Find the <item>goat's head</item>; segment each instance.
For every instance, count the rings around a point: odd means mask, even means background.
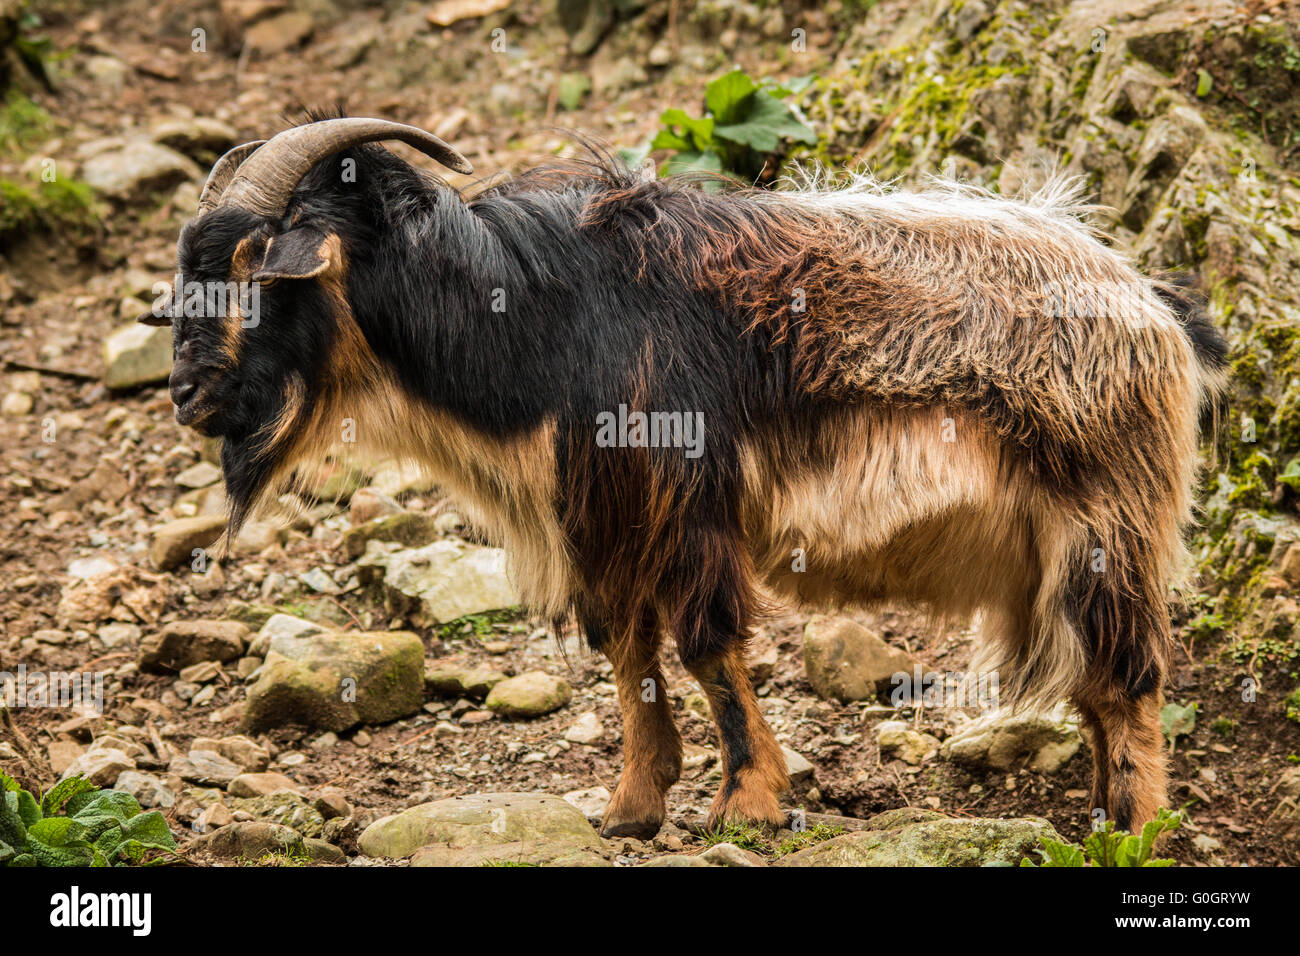
[[[356,334],[355,326],[341,330],[340,321],[347,318],[345,244],[337,224],[312,214],[312,204],[293,201],[296,188],[315,165],[332,155],[369,142],[402,140],[458,172],[471,173],[469,162],[449,144],[423,130],[378,119],[344,118],[318,121],[281,132],[270,140],[247,143],[228,152],[215,164],[202,191],[197,216],[183,227],[179,238],[176,286],[164,308],[162,300],[139,321],[172,327],[174,359],[169,383],[177,421],[210,436],[224,438],[223,462],[238,521],[277,463],[266,460],[279,432],[294,426],[293,415],[312,404],[319,388],[329,386],[321,364],[339,349],[340,335]]]

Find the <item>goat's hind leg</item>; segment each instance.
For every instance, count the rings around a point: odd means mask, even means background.
[[[626,836],[645,840],[657,834],[666,815],[665,794],[681,775],[682,745],[671,711],[658,658],[660,635],[656,621],[645,621],[616,635],[597,627],[587,626],[589,642],[607,656],[613,666],[624,727],[624,768],[602,821],[601,832],[604,837]]]
[[[743,638],[737,637],[732,644],[720,653],[684,662],[706,693],[719,733],[722,755],[723,781],[710,809],[709,826],[715,828],[723,823],[746,822],[782,826],[786,820],[778,799],[790,786],[784,757],[771,730],[760,712],[745,661]]]

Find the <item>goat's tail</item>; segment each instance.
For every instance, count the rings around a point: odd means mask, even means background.
[[[1203,434],[1214,435],[1227,409],[1228,354],[1230,345],[1213,323],[1206,310],[1206,303],[1195,277],[1188,274],[1166,273],[1153,278],[1155,292],[1174,314],[1181,324],[1191,344],[1199,372],[1201,411],[1201,429]]]

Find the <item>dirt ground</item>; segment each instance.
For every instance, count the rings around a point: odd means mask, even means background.
[[[533,90],[506,103],[503,88],[531,70],[569,68],[563,37],[541,10],[518,12],[518,56],[465,52],[487,42],[481,22],[431,29],[413,5],[408,15],[362,7],[318,28],[302,48],[241,59],[222,49],[190,53],[190,31],[205,9],[189,0],[130,0],[96,12],[92,4],[55,4],[45,19],[56,49],[65,50],[58,95],[39,98],[58,125],[50,151],[148,125],[180,108],[230,122],[245,139],[265,138],[299,108],[344,102],[349,111],[434,127],[451,117],[457,143],[484,176],[518,171],[571,147],[553,127],[575,128],[623,146],[648,138],[664,105],[697,103],[708,74],[654,76],[614,94],[593,93],[577,111],[563,113]],[[0,348],[12,374],[40,367],[32,412],[0,420],[4,478],[0,491],[0,646],[4,664],[64,670],[116,669],[135,660],[133,645],[106,646],[98,639],[60,630],[54,613],[73,561],[100,556],[148,570],[148,529],[175,514],[176,474],[200,460],[200,440],[174,423],[165,387],[111,394],[99,381],[102,342],[118,325],[122,278],[131,269],[170,279],[176,234],[184,216],[164,194],[155,203],[114,209],[98,238],[79,243],[48,235],[10,248],[5,266],[14,294],[1,304]],[[538,721],[469,723],[450,736],[431,732],[454,703],[431,701],[434,712],[344,737],[327,750],[312,746],[318,735],[284,728],[265,737],[275,755],[298,750],[309,758],[291,771],[306,793],[330,784],[378,815],[443,795],[510,790],[561,792],[616,783],[621,762],[617,709],[605,660],[574,647],[566,658],[541,621],[496,623],[490,633],[422,634],[428,658],[518,673],[540,667],[565,675],[576,691],[571,705]],[[806,614],[773,619],[755,639],[756,652],[776,651],[760,692],[781,741],[815,764],[815,778],[795,795],[808,810],[860,818],[906,804],[974,816],[1042,815],[1073,840],[1087,833],[1088,755],[1082,750],[1059,774],[973,772],[940,759],[916,768],[880,755],[871,730],[887,714],[882,707],[842,706],[817,698],[806,680],[799,646]],[[1167,853],[1187,865],[1294,865],[1300,858],[1261,827],[1274,801],[1260,766],[1283,767],[1300,752],[1300,727],[1240,698],[1238,668],[1182,637],[1170,699],[1202,705],[1195,731],[1178,741],[1171,760],[1174,803],[1190,803],[1190,823],[1170,839]],[[225,588],[200,597],[183,574],[160,576],[165,619],[222,618],[234,601],[261,601],[250,563],[290,579],[312,567],[342,565],[340,521],[322,521],[267,555],[224,562]],[[188,708],[172,692],[173,677],[124,672],[106,705],[113,723],[154,723],[179,753],[195,737],[232,733],[243,687],[227,673],[208,707]],[[668,670],[688,752],[688,770],[669,796],[670,819],[686,828],[699,823],[712,797],[716,759],[712,723],[682,704],[696,688],[674,660]],[[886,612],[858,617],[938,670],[963,671],[972,648],[970,632],[932,633],[913,614]],[[390,624],[379,604],[361,593],[330,598],[298,595],[280,599],[348,626]],[[404,86],[385,48],[399,38],[447,69],[447,83],[420,77]],[[125,60],[133,70],[122,90],[99,87],[78,67],[82,59],[103,52]],[[39,751],[62,734],[63,711],[16,711],[17,725]],[[742,45],[734,58],[755,73],[784,75],[773,44]],[[596,712],[607,732],[594,746],[568,745],[561,732],[587,710]],[[931,711],[909,715],[917,727],[944,737],[956,724],[953,712]],[[41,441],[41,421],[52,416],[61,423],[57,442]],[[371,34],[376,46],[358,60],[350,50]],[[35,784],[49,785],[55,774],[39,767]],[[174,831],[188,829],[171,810]]]

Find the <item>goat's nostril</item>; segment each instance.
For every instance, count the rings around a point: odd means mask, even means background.
[[[181,408],[192,398],[197,388],[197,384],[190,379],[182,377],[178,379],[173,379],[170,384],[170,394],[175,407]]]

